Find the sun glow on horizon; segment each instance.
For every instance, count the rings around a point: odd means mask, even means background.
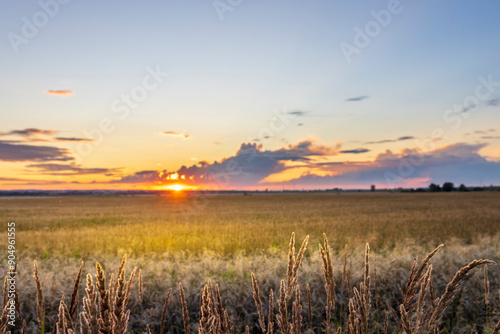
[[[152,187],[153,190],[165,190],[178,192],[185,191],[193,190],[197,189],[197,187],[183,184],[177,183],[176,184],[160,185]]]
[[[180,191],[185,190],[186,187],[182,185],[178,184],[174,184],[176,185],[172,185],[168,187],[166,188],[168,188],[175,191]]]

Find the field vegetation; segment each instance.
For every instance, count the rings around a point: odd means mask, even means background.
[[[310,235],[312,243],[317,244],[325,233],[329,235],[332,251],[339,253],[347,243],[350,247],[363,247],[367,241],[379,252],[390,251],[398,245],[413,243],[426,248],[458,239],[465,244],[476,244],[482,237],[496,235],[499,230],[500,214],[500,193],[496,192],[456,193],[377,194],[308,194],[254,195],[250,196],[232,195],[191,196],[187,194],[176,194],[164,196],[98,197],[0,198],[0,217],[5,221],[16,221],[19,250],[41,258],[59,255],[87,258],[101,254],[122,256],[125,252],[131,256],[181,252],[195,254],[210,252],[225,256],[243,252],[247,254],[265,251],[281,251],[287,247],[290,232],[295,231],[297,235]],[[0,246],[5,245],[5,240],[0,240]]]
[[[188,324],[192,333],[263,333],[315,333],[320,332],[363,333],[497,333],[500,329],[500,271],[494,262],[500,261],[500,193],[495,192],[454,193],[369,194],[312,194],[191,196],[187,194],[135,197],[80,197],[0,198],[0,215],[4,221],[15,221],[19,262],[17,266],[18,315],[13,333],[21,332],[24,319],[26,333],[55,333],[58,325],[61,333],[96,333],[95,322],[100,323],[100,333],[112,333],[105,328],[115,328],[114,333],[167,333],[185,333]],[[292,230],[297,238],[295,249],[290,246]],[[301,252],[302,241],[308,234],[308,242]],[[0,248],[6,249],[6,240],[0,240]],[[34,259],[37,263],[35,279]]]

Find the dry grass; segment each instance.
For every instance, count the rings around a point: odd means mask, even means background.
[[[76,271],[68,267],[74,260],[66,259],[68,266],[44,260],[29,284],[21,274],[23,311],[28,333],[37,333],[39,324],[36,298],[30,299],[48,286],[53,274],[51,267],[66,268],[60,273],[61,287],[56,294],[56,300],[45,298],[42,321],[46,334],[56,327],[63,333],[81,332],[85,334],[106,333],[167,333],[189,332],[193,328],[200,333],[241,333],[248,327],[253,332],[302,333],[315,332],[360,334],[378,332],[401,332],[414,334],[435,332],[478,333],[493,331],[500,316],[500,294],[496,266],[490,267],[489,279],[497,278],[489,282],[498,294],[489,300],[490,318],[479,311],[484,308],[484,273],[473,274],[476,267],[495,263],[489,260],[466,260],[469,264],[459,269],[450,281],[445,269],[451,259],[463,261],[472,255],[499,258],[500,250],[492,247],[486,250],[477,246],[465,246],[448,250],[437,247],[419,265],[415,260],[411,266],[411,254],[403,253],[390,259],[371,253],[367,244],[363,256],[353,254],[346,259],[330,257],[332,269],[346,265],[354,283],[352,297],[341,297],[340,291],[334,290],[333,302],[322,286],[329,278],[324,275],[324,260],[328,242],[326,237],[320,251],[306,256],[297,274],[291,298],[287,299],[288,261],[290,254],[274,257],[262,255],[228,259],[200,257],[175,261],[158,259],[148,262],[143,259],[131,259],[126,266],[125,257],[118,263],[105,263],[105,267],[116,267],[116,281],[107,285],[104,265],[97,263],[94,270],[82,264],[82,270],[77,270],[75,282],[79,282],[82,272],[93,271],[97,284],[96,294],[91,273],[86,276],[86,296],[78,309],[81,317],[73,319],[64,299],[65,291],[74,291],[72,277]],[[214,292],[210,278],[198,294],[201,282],[207,278],[206,268],[221,270],[228,261],[241,262],[236,280],[219,280],[223,286],[222,292],[216,283]],[[371,264],[375,259],[379,263],[378,282],[382,307],[381,312],[372,306],[374,291],[370,282],[373,271]],[[133,283],[135,268],[127,281],[125,274],[126,267],[133,267],[143,265],[143,302],[139,297],[139,282]],[[279,315],[274,316],[273,290],[278,283],[280,287],[278,307]],[[302,301],[300,288],[307,281],[307,301]],[[438,294],[434,300],[428,292],[433,280]],[[169,306],[171,293],[180,296],[180,302]],[[332,321],[327,321],[325,306],[331,303]],[[181,283],[177,292],[171,289],[180,280],[188,287],[187,295]],[[269,290],[269,298],[262,299],[261,289]],[[173,269],[182,274],[176,278],[168,274]],[[334,282],[342,280],[341,274],[333,277]],[[401,288],[403,294],[395,293],[397,287]],[[166,296],[158,290],[168,291]],[[72,289],[66,290],[65,284]],[[112,294],[111,285],[115,286]],[[207,277],[218,279],[212,275]]]
[[[26,327],[25,333],[53,332],[57,325],[64,333],[178,333],[189,332],[212,333],[305,333],[316,332],[339,333],[432,333],[437,329],[443,333],[490,333],[500,330],[500,273],[490,260],[500,260],[499,234],[500,208],[495,204],[500,198],[496,193],[470,194],[364,194],[335,195],[325,194],[296,195],[222,196],[211,199],[207,207],[188,216],[181,214],[181,206],[194,198],[145,197],[0,199],[0,214],[5,220],[14,219],[19,227],[18,244],[21,256],[18,268],[19,304],[24,322],[20,317],[16,328]],[[295,247],[295,234],[288,234],[292,229],[303,242],[297,253]],[[0,317],[0,334],[6,323],[5,306]],[[41,212],[30,211],[35,207],[45,207]],[[418,254],[424,255],[422,262],[414,257]],[[480,271],[474,268],[491,264]],[[322,230],[334,238],[328,240]],[[126,252],[132,256],[119,259]],[[319,249],[306,246],[320,244]],[[32,271],[33,259],[38,261]]]

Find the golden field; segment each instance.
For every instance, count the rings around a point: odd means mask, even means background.
[[[328,234],[334,251],[342,250],[345,244],[354,247],[368,242],[379,252],[392,249],[399,244],[415,243],[425,248],[458,239],[467,244],[476,243],[480,237],[496,235],[499,231],[500,217],[500,192],[477,192],[473,193],[344,193],[339,195],[326,193],[292,194],[224,195],[200,196],[176,193],[164,196],[10,198],[0,198],[0,217],[5,221],[15,221],[17,227],[18,249],[40,257],[50,257],[56,255],[80,257],[96,256],[100,254],[141,256],[148,254],[174,253],[179,251],[193,253],[214,252],[220,255],[228,255],[243,252],[247,254],[263,251],[281,251],[286,249],[290,233],[294,231],[298,235],[310,235],[313,244],[318,244],[323,233]],[[5,240],[0,240],[0,246],[5,245]]]
[[[418,265],[426,255],[440,244],[446,244],[431,260],[432,272],[429,276],[438,298],[442,295],[458,270],[475,259],[500,260],[500,192],[478,192],[474,193],[336,193],[226,195],[209,196],[178,193],[163,196],[0,198],[0,215],[3,221],[16,221],[16,247],[20,257],[17,277],[21,310],[29,333],[40,333],[36,314],[37,290],[33,277],[33,259],[38,262],[40,281],[44,296],[45,333],[53,332],[62,294],[66,296],[65,302],[69,305],[80,260],[84,261],[82,278],[78,286],[79,298],[85,297],[85,275],[89,272],[96,281],[95,261],[100,261],[109,283],[112,271],[116,282],[121,255],[127,254],[126,276],[135,268],[141,269],[142,283],[138,281],[137,270],[128,304],[130,315],[127,333],[145,333],[148,324],[152,333],[160,333],[161,322],[169,333],[184,333],[179,283],[184,286],[187,308],[191,322],[191,332],[198,332],[200,324],[200,291],[209,279],[220,286],[222,299],[237,333],[244,332],[247,325],[252,333],[260,333],[258,310],[253,298],[251,272],[258,280],[265,316],[269,314],[268,299],[270,288],[274,291],[275,314],[279,314],[278,300],[281,280],[287,278],[288,248],[292,230],[297,237],[296,252],[305,236],[309,234],[309,242],[300,266],[297,281],[301,291],[302,324],[298,332],[326,332],[324,263],[318,251],[318,244],[323,243],[322,233],[328,235],[335,286],[334,308],[330,320],[331,329],[342,326],[342,333],[350,333],[346,327],[349,321],[349,300],[369,273],[370,279],[368,294],[371,298],[367,333],[405,333],[400,309],[407,287],[413,262],[418,255]],[[491,333],[500,318],[500,271],[491,263],[488,268],[489,292],[485,294],[485,270],[477,267],[462,278],[463,288],[456,291],[437,328],[440,333]],[[408,314],[411,333],[418,333],[416,310],[409,306]],[[160,321],[165,297],[171,287],[172,293],[164,321]],[[429,290],[424,289],[424,310],[433,310]],[[366,242],[370,244],[370,268],[366,269],[364,250]],[[311,292],[311,322],[308,313],[307,283]],[[293,294],[286,302],[290,312],[296,298]],[[274,331],[280,333],[281,329],[275,317]],[[6,249],[6,238],[0,240],[1,249]],[[74,324],[77,333],[80,329],[78,316]],[[83,312],[81,300],[77,312]],[[361,328],[351,333],[364,333]]]

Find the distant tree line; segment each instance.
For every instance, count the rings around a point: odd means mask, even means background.
[[[456,192],[454,191],[461,192],[466,192],[489,191],[500,191],[500,186],[496,186],[492,185],[479,187],[480,186],[468,187],[464,184],[460,184],[457,188],[452,182],[445,182],[441,185],[435,183],[431,183],[428,188],[411,188],[407,189],[399,188],[394,191],[401,192]]]
[[[458,188],[456,187],[455,186],[453,182],[446,182],[441,186],[438,184],[432,183],[430,184],[428,190],[431,192],[450,192],[457,191],[461,192],[474,191],[483,191],[486,189],[483,187],[472,187],[470,188],[466,186],[462,183]]]

